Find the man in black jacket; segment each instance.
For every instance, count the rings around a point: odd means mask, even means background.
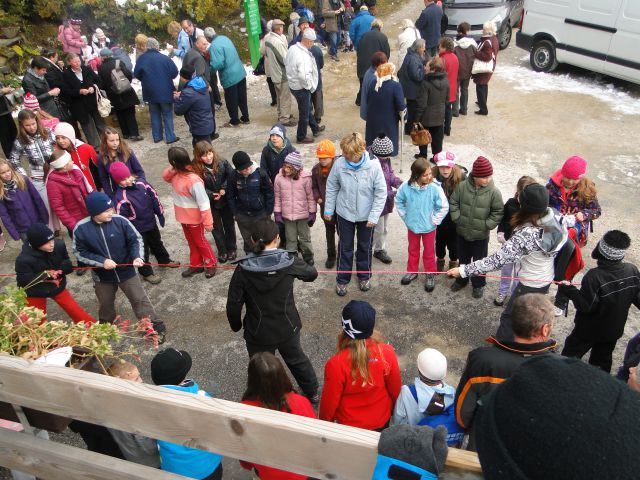
[[[597,260],[597,267],[588,271],[582,280],[580,290],[566,282],[558,288],[574,303],[577,312],[574,319],[575,325],[573,330],[567,338],[562,352],[563,356],[580,358],[591,349],[589,363],[607,372],[611,371],[613,351],[619,338],[623,335],[630,307],[633,303],[640,310],[640,273],[635,265],[622,261],[630,244],[630,237],[620,230],[613,230],[606,233],[593,250],[592,257]]]
[[[280,240],[276,223],[268,217],[255,223],[251,235],[253,242],[253,253],[239,260],[229,285],[226,309],[229,323],[232,330],[237,332],[244,327],[244,337],[249,357],[258,352],[279,352],[304,394],[314,403],[318,402],[318,382],[312,365],[300,345],[301,320],[295,304],[293,293],[293,283],[295,279],[310,283],[317,278],[318,273],[314,267],[308,265],[294,254],[277,248]],[[241,312],[244,305],[246,309],[244,319]]]
[[[468,449],[475,451],[475,442],[474,421],[480,401],[500,384],[510,377],[525,359],[532,356],[546,354],[553,351],[557,345],[556,341],[550,338],[555,316],[553,302],[544,294],[526,294],[519,297],[514,301],[511,320],[514,334],[514,341],[500,341],[491,335],[486,341],[492,345],[479,347],[469,353],[466,365],[456,391],[455,405],[457,422],[470,436]]]
[[[83,308],[78,305],[66,288],[66,275],[72,272],[72,265],[63,240],[54,239],[54,234],[45,224],[35,223],[28,228],[27,235],[27,241],[23,245],[22,250],[16,260],[15,265],[18,286],[26,289],[28,306],[36,307],[46,313],[46,306],[47,298],[53,298],[75,323],[83,322],[90,323],[97,322]]]
[[[357,74],[360,85],[355,103],[359,106],[361,102],[361,94],[362,82],[365,74],[371,65],[373,55],[379,51],[384,52],[389,59],[390,55],[390,48],[387,36],[381,32],[384,23],[381,20],[376,18],[371,24],[371,30],[364,33],[357,46]]]

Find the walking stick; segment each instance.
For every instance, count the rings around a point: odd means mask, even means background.
[[[399,173],[403,173],[403,153],[404,135],[405,113],[406,109],[401,112],[401,117],[399,127],[400,149],[400,168]]]

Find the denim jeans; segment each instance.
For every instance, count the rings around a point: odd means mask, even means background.
[[[367,227],[367,221],[351,222],[337,215],[336,216],[337,227],[339,240],[337,268],[339,272],[350,272],[353,268],[354,246],[354,237],[356,237],[357,244],[356,259],[356,270],[362,273],[357,273],[358,280],[367,280],[371,277],[371,273],[373,238],[375,227]],[[338,273],[336,279],[338,284],[344,285],[349,283],[351,279],[351,273]]]
[[[338,32],[327,32],[327,35],[329,39],[329,54],[333,56],[337,56],[337,50],[339,34]]]
[[[455,114],[461,114],[465,115],[467,112],[468,94],[468,90],[470,79],[458,79],[458,90],[455,105],[454,103],[453,112]]]
[[[307,135],[307,127],[310,126],[313,133],[317,133],[318,129],[318,125],[311,111],[311,94],[310,90],[303,89],[297,90],[292,89],[291,92],[297,101],[299,117],[296,136],[298,141],[303,140]]]
[[[166,142],[171,142],[175,140],[175,136],[173,122],[173,105],[170,103],[149,103],[149,107],[151,122],[152,134],[154,142],[160,142],[163,138],[163,122],[164,124],[164,138]]]

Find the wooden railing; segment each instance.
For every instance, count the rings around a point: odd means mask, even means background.
[[[379,433],[245,405],[224,400],[199,396],[69,368],[46,366],[11,356],[0,356],[0,401],[85,421],[218,453],[225,456],[271,466],[321,479],[371,479],[376,462]],[[46,479],[68,480],[72,478],[109,479],[147,479],[162,480],[180,477],[136,464],[30,436],[0,429],[0,465],[34,474]],[[446,463],[447,467],[480,472],[478,457],[473,453],[450,448]]]

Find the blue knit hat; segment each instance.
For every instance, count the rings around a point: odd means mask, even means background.
[[[373,333],[375,323],[376,311],[367,301],[352,300],[343,308],[342,315],[342,327],[345,333],[352,339],[368,339]]]
[[[113,203],[109,197],[105,194],[101,192],[93,192],[89,194],[85,200],[86,205],[89,215],[93,217],[100,214],[113,207]]]

